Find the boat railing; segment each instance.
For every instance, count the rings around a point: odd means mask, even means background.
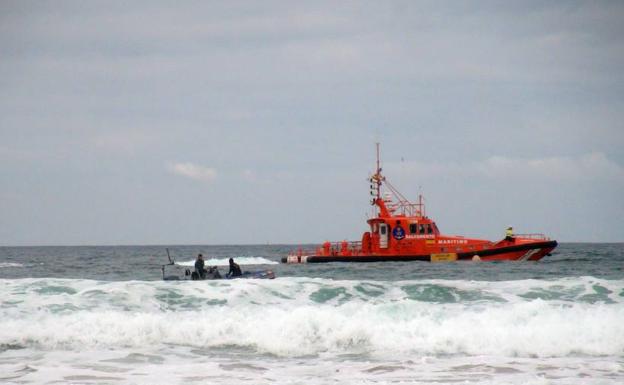
[[[419,196],[419,203],[413,203],[411,202],[384,178],[385,186],[390,190],[391,194],[395,197],[396,201],[394,202],[388,202],[386,203],[389,210],[394,214],[398,212],[403,215],[413,217],[420,217],[425,216],[425,209],[423,201],[422,195]]]
[[[386,204],[389,210],[394,216],[398,213],[405,216],[412,217],[419,217],[423,216],[422,205],[418,204],[414,204],[406,201],[400,201],[397,203],[392,203]]]
[[[362,241],[339,241],[337,242],[328,242],[319,246],[315,249],[306,249],[300,248],[291,253],[291,255],[296,256],[323,255],[358,255],[362,253]]]
[[[322,246],[319,248],[320,254],[324,254],[328,252],[331,255],[357,255],[361,253],[361,249],[362,241],[339,241],[337,242],[331,242],[330,245],[329,250],[327,250]]]
[[[526,234],[513,234],[514,237],[521,238],[529,239],[542,240],[547,240],[551,239],[547,237],[542,233],[530,233]]]
[[[299,248],[295,250],[294,250],[289,253],[289,256],[306,256],[313,255],[317,252],[313,249],[307,249]]]

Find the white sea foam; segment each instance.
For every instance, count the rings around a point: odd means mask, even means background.
[[[17,268],[24,267],[24,265],[20,263],[6,262],[0,262],[0,268]]]
[[[26,349],[9,351],[0,356],[0,381],[30,384],[57,383],[145,384],[199,383],[222,384],[308,384],[313,385],[336,384],[434,384],[466,383],[477,385],[521,384],[526,385],[620,385],[622,378],[622,366],[616,362],[606,362],[616,357],[512,358],[493,356],[464,357],[458,356],[434,357],[428,356],[408,360],[394,359],[381,361],[368,359],[329,359],[308,357],[304,359],[274,358],[264,356],[250,357],[237,354],[228,357],[227,354],[211,355],[205,350],[198,350],[177,346],[167,346],[150,349],[87,349],[79,351],[41,350]]]
[[[374,352],[380,356],[453,354],[556,357],[574,354],[597,355],[616,355],[624,351],[624,327],[621,322],[624,317],[624,309],[605,306],[597,307],[582,305],[565,308],[547,306],[541,299],[534,302],[491,309],[471,309],[461,306],[443,306],[440,310],[429,305],[400,304],[382,307],[369,305],[346,306],[341,308],[304,306],[291,310],[276,308],[265,309],[248,307],[232,309],[225,307],[189,312],[138,313],[109,310],[82,311],[61,315],[47,313],[23,314],[21,319],[4,317],[0,324],[0,344],[11,345],[41,346],[46,348],[81,349],[85,347],[144,347],[162,343],[204,347],[239,346],[280,356],[297,356],[322,353],[332,354]]]
[[[235,262],[240,265],[275,265],[280,263],[261,257],[235,257]],[[222,258],[206,257],[205,262],[205,266],[229,266],[229,258]],[[195,260],[179,262],[175,263],[182,266],[194,266]]]
[[[472,356],[548,357],[621,355],[624,350],[624,281],[610,281],[586,277],[543,281],[475,282],[438,280],[393,282],[334,281],[323,279],[287,278],[268,281],[252,280],[202,282],[103,282],[83,280],[39,279],[0,280],[0,345],[14,345],[56,349],[142,348],[167,344],[188,346],[205,349],[238,346],[250,351],[285,357],[312,355],[370,354],[381,359],[402,357],[462,354]]]

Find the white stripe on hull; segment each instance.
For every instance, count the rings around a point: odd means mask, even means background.
[[[532,249],[528,251],[517,260],[522,261],[526,261],[530,259],[533,255],[537,253],[541,249]]]

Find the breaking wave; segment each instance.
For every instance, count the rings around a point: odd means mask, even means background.
[[[79,350],[86,348],[144,347],[161,344],[170,344],[209,348],[237,346],[250,351],[285,356],[362,353],[390,357],[406,355],[497,355],[527,357],[557,357],[582,354],[595,356],[623,354],[624,348],[624,281],[584,277],[553,280],[532,280],[493,282],[454,281],[434,280],[390,282],[382,281],[337,281],[325,279],[281,278],[269,281],[255,280],[196,282],[107,282],[84,280],[38,279],[0,280],[0,346],[33,346],[49,349]]]
[[[17,268],[24,267],[24,265],[20,263],[4,262],[0,262],[0,268]]]

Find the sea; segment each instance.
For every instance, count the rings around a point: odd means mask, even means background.
[[[174,246],[0,247],[0,384],[458,384],[624,384],[624,244],[563,243],[551,255],[538,262],[477,262],[431,263],[425,262],[348,264],[344,263],[289,265],[279,263],[281,257],[299,246],[280,245],[230,246],[190,245]],[[276,280],[248,279],[204,281],[163,281],[162,265],[168,263],[166,247],[177,264],[166,266],[165,274],[182,276],[201,252],[209,264],[227,272],[227,259],[231,257],[246,271],[274,270]]]

